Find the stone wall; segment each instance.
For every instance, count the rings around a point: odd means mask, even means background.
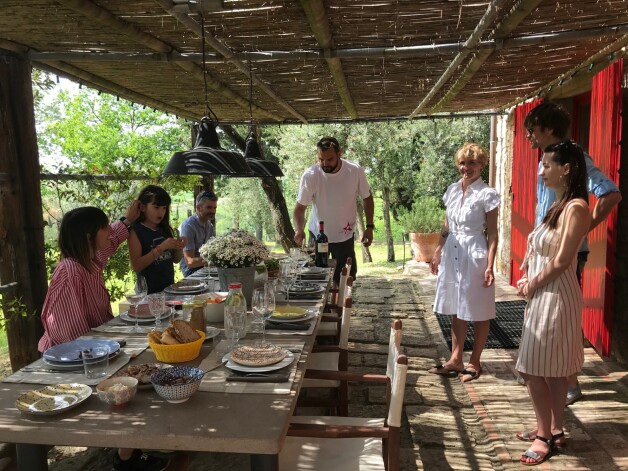
[[[495,178],[495,186],[500,195],[500,204],[498,224],[499,241],[495,266],[496,272],[509,277],[510,273],[510,241],[512,197],[511,193],[512,163],[513,129],[513,115],[512,110],[506,115],[497,117],[496,134],[496,152],[495,163],[496,167]]]

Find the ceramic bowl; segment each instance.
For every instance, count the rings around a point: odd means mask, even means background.
[[[122,406],[131,400],[137,392],[138,382],[137,378],[127,377],[117,377],[107,379],[98,384],[96,389],[99,399],[108,404],[114,406]]]
[[[187,401],[198,389],[204,374],[202,370],[198,368],[185,366],[176,366],[169,368],[165,368],[155,373],[151,377],[151,381],[157,394],[168,402],[175,403],[181,403]]]

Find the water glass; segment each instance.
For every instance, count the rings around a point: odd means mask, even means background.
[[[239,339],[245,335],[247,314],[245,310],[241,309],[231,309],[227,306],[225,310],[224,328],[225,332],[225,337],[230,341],[229,350],[233,350],[239,346]]]
[[[285,288],[286,297],[286,301],[289,302],[289,292],[293,284],[296,280],[297,270],[297,266],[291,258],[280,260],[280,264],[279,279],[282,284]]]
[[[263,343],[265,343],[265,323],[272,315],[275,309],[275,300],[274,287],[273,283],[269,282],[262,287],[255,289],[253,293],[252,301],[253,323],[256,324],[261,324],[261,331],[263,335]]]
[[[86,379],[96,379],[104,377],[107,375],[107,370],[109,363],[109,348],[105,346],[82,350],[82,357]]]
[[[155,327],[157,330],[161,330],[161,318],[164,314],[165,308],[165,293],[161,292],[159,293],[153,293],[148,296],[148,302],[151,315],[155,318]]]
[[[125,296],[130,305],[134,307],[135,311],[135,324],[132,330],[135,334],[140,332],[138,324],[138,306],[145,297],[147,293],[147,284],[145,279],[143,276],[137,275],[136,279],[128,279],[125,283]]]

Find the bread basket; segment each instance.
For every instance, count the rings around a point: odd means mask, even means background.
[[[204,332],[197,330],[197,332],[201,337],[197,340],[190,343],[171,345],[153,343],[149,337],[148,341],[149,345],[153,351],[158,361],[169,363],[179,363],[193,360],[199,356],[201,348],[206,336]]]

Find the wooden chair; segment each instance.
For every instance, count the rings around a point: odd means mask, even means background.
[[[336,312],[323,313],[323,316],[318,330],[317,337],[328,339],[330,343],[338,345],[340,338],[340,330],[342,319],[342,314],[347,297],[352,296],[353,278],[349,276],[346,278],[342,292],[344,297],[341,304],[342,308]]]
[[[324,416],[316,417],[296,416],[292,418],[285,444],[279,456],[279,466],[281,470],[300,471],[330,470],[341,471],[384,471],[399,471],[400,435],[401,418],[407,370],[407,356],[399,354],[399,346],[401,338],[401,321],[395,320],[392,324],[389,346],[388,363],[386,375],[362,375],[345,372],[327,372],[328,377],[343,381],[361,381],[387,384],[387,414],[385,418],[356,418]]]
[[[297,403],[297,407],[327,407],[335,409],[336,414],[342,416],[348,416],[348,382],[334,379],[318,379],[319,374],[330,371],[348,371],[348,342],[352,309],[352,297],[347,297],[341,318],[339,341],[338,345],[316,345],[308,357],[305,375],[301,390],[301,395]],[[319,396],[328,388],[328,396]]]

